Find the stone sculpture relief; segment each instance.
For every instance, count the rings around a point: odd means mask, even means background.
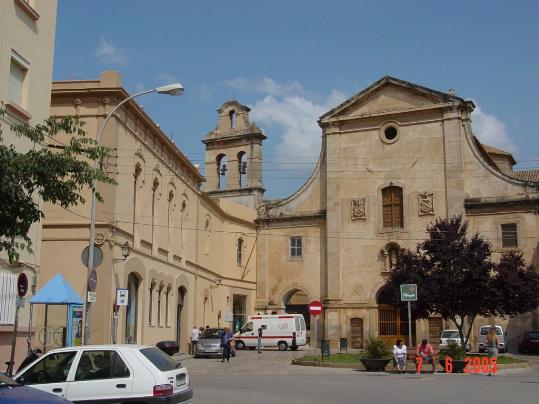
[[[418,208],[419,206],[418,212],[419,216],[426,215],[434,215],[433,194],[434,193],[425,192],[418,195]]]
[[[366,199],[364,198],[357,198],[351,200],[351,219],[352,221],[357,220],[365,220],[367,219],[366,214]]]

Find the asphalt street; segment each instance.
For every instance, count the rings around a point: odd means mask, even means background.
[[[254,403],[258,404],[273,403],[403,403],[453,403],[457,402],[480,403],[537,403],[539,399],[539,369],[535,366],[523,369],[504,369],[492,378],[482,374],[420,374],[369,373],[346,369],[335,369],[295,366],[290,364],[291,358],[305,354],[300,352],[289,352],[267,351],[259,355],[252,351],[239,351],[237,358],[232,358],[230,363],[222,363],[216,359],[190,359],[183,361],[190,373],[195,394],[193,404],[217,403]]]

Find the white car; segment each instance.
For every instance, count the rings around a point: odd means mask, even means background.
[[[187,402],[193,397],[193,392],[189,385],[188,371],[172,358],[156,347],[139,345],[90,345],[57,349],[49,352],[17,373],[14,379],[18,382],[59,396],[76,403],[90,402],[113,403],[127,402],[132,403],[180,403]]]
[[[479,337],[478,350],[480,353],[485,352],[486,348],[485,347],[484,340],[489,331],[492,326],[486,325],[488,326],[481,326],[479,332]],[[497,325],[495,327],[495,331],[498,341],[498,348],[500,353],[505,353],[505,342],[504,340],[505,334],[501,326]]]
[[[440,343],[438,349],[441,350],[447,348],[450,342],[454,342],[455,344],[460,346],[461,345],[461,341],[459,331],[455,329],[452,329],[448,330],[443,330],[443,331],[440,337]],[[469,341],[467,346],[466,349],[467,352],[471,351],[471,345]]]

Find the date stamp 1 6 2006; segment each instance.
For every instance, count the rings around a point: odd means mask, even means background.
[[[462,371],[465,373],[495,373],[498,371],[496,358],[480,357],[475,356],[473,357],[465,357],[464,361],[465,365],[464,369]],[[446,373],[453,373],[453,359],[450,357],[446,357],[445,360],[445,369],[444,369]],[[417,357],[418,363],[418,372],[421,372],[422,363],[423,361],[421,356]]]

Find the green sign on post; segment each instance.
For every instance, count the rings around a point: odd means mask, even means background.
[[[410,301],[417,301],[417,284],[401,284],[400,287],[401,297],[401,301],[407,301],[408,311],[408,331],[409,337],[407,346],[412,346],[413,341],[412,340],[412,328],[411,305]]]
[[[401,301],[417,301],[417,285],[415,284],[401,284],[400,287],[401,297]]]

